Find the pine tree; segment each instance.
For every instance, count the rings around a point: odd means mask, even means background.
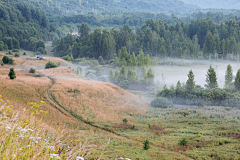
[[[192,71],[193,70],[190,70],[188,75],[188,79],[186,83],[186,89],[189,93],[190,92],[194,89],[195,86],[194,75]]]
[[[144,79],[147,80],[148,85],[153,85],[154,83],[154,75],[151,69],[151,67],[145,75]]]
[[[239,69],[236,75],[235,79],[235,83],[233,84],[235,84],[235,88],[238,90],[240,90],[240,69]]]
[[[231,65],[229,64],[227,67],[227,69],[225,75],[225,87],[229,87],[232,83],[234,77],[233,76],[233,70]]]
[[[206,86],[209,90],[210,89],[218,87],[217,79],[215,70],[213,70],[215,69],[211,67],[211,64],[210,67],[208,70],[206,77],[206,83],[208,84],[205,84],[205,88]]]
[[[16,74],[14,70],[14,68],[10,68],[10,71],[8,75],[10,79],[15,79],[16,78]]]
[[[120,82],[124,80],[126,80],[126,73],[125,66],[123,64],[120,70],[119,78]]]

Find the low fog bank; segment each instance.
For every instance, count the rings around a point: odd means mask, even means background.
[[[238,69],[240,69],[240,63],[236,62],[228,61],[219,61],[199,60],[186,60],[174,59],[176,60],[171,60],[171,62],[176,62],[176,65],[172,64],[167,66],[153,66],[152,68],[155,75],[155,83],[160,82],[161,85],[165,83],[168,87],[172,85],[176,85],[179,79],[181,83],[186,82],[188,77],[187,76],[190,70],[192,70],[195,76],[196,85],[200,85],[204,88],[206,78],[206,74],[211,64],[214,69],[215,69],[217,75],[217,79],[219,87],[222,88],[224,85],[225,77],[225,73],[227,69],[227,65],[231,63],[233,70],[233,74],[236,75]],[[180,61],[183,65],[181,66],[177,66],[177,65]]]

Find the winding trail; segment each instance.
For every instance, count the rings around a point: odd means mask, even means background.
[[[61,105],[54,97],[51,92],[51,89],[54,84],[55,84],[55,80],[51,77],[49,76],[48,77],[51,81],[51,85],[50,83],[49,87],[46,92],[46,100],[55,108],[63,114],[69,117],[72,117],[96,129],[102,130],[110,133],[115,135],[116,136],[126,140],[130,140],[134,142],[140,143],[142,145],[143,142],[139,140],[133,139],[127,136],[124,136],[114,131],[107,128],[101,127],[91,123],[83,119],[82,117],[70,110]],[[155,147],[161,150],[165,150],[166,151],[171,152],[177,156],[184,156],[185,159],[193,159],[189,157],[188,156],[175,151],[169,150],[161,146],[156,145],[150,142],[151,146]]]

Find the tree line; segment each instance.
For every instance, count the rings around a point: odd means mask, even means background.
[[[227,69],[225,75],[225,83],[224,88],[220,89],[218,86],[215,69],[210,66],[210,67],[207,72],[206,77],[206,81],[205,88],[195,84],[193,71],[191,70],[189,71],[188,78],[185,84],[178,81],[175,87],[173,84],[169,89],[165,86],[163,87],[165,88],[157,93],[157,97],[163,97],[167,98],[173,102],[174,104],[189,105],[196,105],[200,106],[207,105],[219,106],[234,107],[240,108],[240,103],[239,105],[240,97],[240,68],[234,78],[233,73],[232,66],[228,64]],[[160,105],[156,103],[156,99],[153,105],[157,106]]]
[[[152,57],[152,56],[164,58],[169,57],[201,59],[206,58],[213,58],[232,59],[238,59],[240,49],[239,45],[240,35],[239,31],[240,29],[240,21],[231,20],[217,24],[208,18],[206,19],[199,18],[188,23],[178,22],[172,25],[168,25],[161,20],[154,21],[153,19],[149,20],[140,28],[135,31],[125,24],[120,30],[115,29],[107,30],[103,30],[96,28],[92,33],[87,24],[82,24],[79,28],[79,36],[75,37],[70,34],[58,41],[55,50],[55,55],[61,57],[70,54],[75,58],[87,57],[96,59],[100,56],[108,60],[113,59],[115,54],[119,55],[119,52],[122,47],[126,47],[128,52],[138,54],[141,49]]]

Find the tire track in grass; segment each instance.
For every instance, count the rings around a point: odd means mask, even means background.
[[[48,89],[47,88],[46,95],[46,99],[50,99],[47,101],[50,102],[52,106],[53,106],[62,113],[68,116],[71,116],[96,129],[102,130],[106,132],[108,132],[115,135],[116,136],[122,138],[126,140],[130,140],[134,142],[136,142],[142,144],[143,142],[139,140],[130,138],[131,137],[125,136],[124,136],[114,131],[107,128],[101,127],[94,124],[90,122],[85,120],[79,115],[63,106],[55,99],[51,92],[51,89],[54,84],[55,84],[55,80],[52,77],[48,76],[48,77],[51,81],[52,82]],[[170,152],[174,153],[177,156],[183,156],[188,159],[193,159],[189,157],[188,156],[175,151],[169,150],[168,150],[165,148],[154,144],[150,142],[151,145],[156,148]]]

